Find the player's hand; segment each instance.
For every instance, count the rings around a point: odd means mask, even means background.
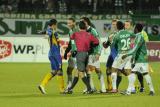
[[[46,31],[45,30],[41,31],[43,30],[38,30],[37,33],[40,34],[46,34]]]
[[[67,53],[65,51],[64,55],[64,59],[67,60]]]
[[[46,33],[44,36],[44,39],[48,39],[49,37]]]
[[[108,39],[109,39],[110,42],[114,41],[113,40],[113,34],[111,34]]]
[[[123,61],[127,56],[128,55],[123,55],[122,58]]]
[[[107,41],[103,42],[103,44],[102,44],[104,48],[109,48],[107,47],[111,44],[110,43],[109,41],[105,42]]]
[[[108,42],[104,41],[106,42],[103,42],[103,47],[106,48],[107,48],[106,43]]]
[[[72,57],[76,57],[77,53],[77,51],[73,51],[72,53]]]

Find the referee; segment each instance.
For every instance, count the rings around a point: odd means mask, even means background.
[[[77,50],[77,56],[76,54],[77,66],[78,72],[76,73],[72,83],[71,88],[70,86],[66,92],[67,94],[71,94],[72,93],[72,89],[74,88],[78,81],[79,76],[80,77],[86,86],[87,88],[87,93],[89,94],[94,92],[91,89],[91,87],[87,78],[85,75],[85,72],[88,61],[88,53],[90,49],[90,45],[91,43],[96,46],[99,44],[99,40],[92,35],[90,33],[86,32],[86,26],[84,22],[82,21],[80,21],[79,25],[80,31],[78,32],[76,32],[70,37],[73,41],[74,39],[76,44]]]

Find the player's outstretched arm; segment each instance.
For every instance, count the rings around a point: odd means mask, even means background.
[[[68,46],[65,51],[64,55],[64,59],[68,60],[67,59],[67,55],[70,51],[71,49],[71,41],[70,39]]]

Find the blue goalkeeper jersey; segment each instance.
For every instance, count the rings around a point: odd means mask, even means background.
[[[58,41],[59,37],[58,39],[58,33],[51,28],[48,28],[47,31],[48,36],[49,36],[48,40],[49,42],[50,48],[48,56],[52,56],[57,55],[59,54],[60,56],[60,47],[58,43]]]

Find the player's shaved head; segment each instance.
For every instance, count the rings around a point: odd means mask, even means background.
[[[121,21],[117,21],[116,26],[117,26],[117,30],[120,30],[124,29],[124,23]]]

